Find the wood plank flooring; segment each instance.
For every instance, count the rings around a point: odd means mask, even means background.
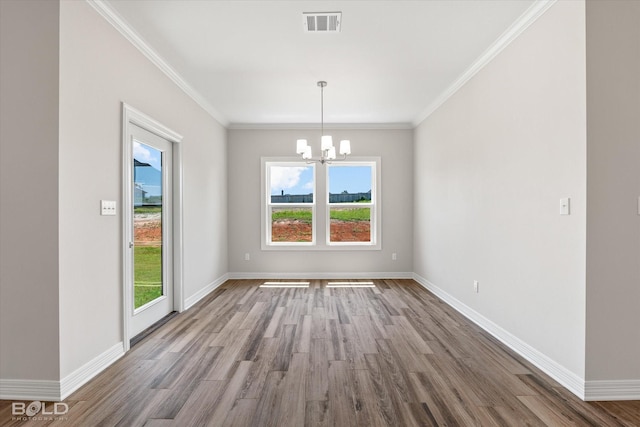
[[[5,426],[279,426],[640,426],[640,402],[583,402],[512,352],[412,280],[374,280],[375,288],[327,288],[326,281],[312,280],[309,288],[260,288],[258,280],[230,280],[187,312],[176,315],[131,349],[128,354],[64,401],[71,407],[62,420],[11,420],[10,402],[0,402],[0,425]]]

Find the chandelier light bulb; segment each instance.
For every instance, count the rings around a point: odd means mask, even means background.
[[[342,155],[347,155],[351,154],[350,140],[342,140],[340,141],[340,145],[339,154]]]
[[[321,150],[324,151],[328,150],[332,147],[333,147],[332,137],[329,135],[323,135],[321,138]]]
[[[328,156],[326,156],[328,160],[335,160],[336,158],[336,150],[334,146],[331,146],[328,150],[327,155]]]
[[[297,142],[297,151],[296,149],[297,154],[302,154],[305,152],[307,145],[307,140],[305,139],[298,139]]]

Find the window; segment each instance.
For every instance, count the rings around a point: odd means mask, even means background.
[[[375,243],[376,234],[374,225],[375,221],[375,162],[351,162],[349,163],[332,164],[327,167],[328,192],[327,209],[328,224],[327,245],[342,245],[351,244],[370,245]]]
[[[262,158],[262,229],[261,246],[263,250],[291,250],[296,248],[310,250],[381,250],[379,212],[380,158],[366,158],[358,161],[338,162],[323,165],[301,161],[293,161],[289,158]]]
[[[315,243],[315,165],[310,165],[303,162],[268,162],[265,164],[267,189],[267,213],[268,223],[266,240],[271,245],[311,245]]]

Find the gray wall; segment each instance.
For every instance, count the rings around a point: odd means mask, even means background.
[[[587,220],[587,380],[640,380],[640,217],[638,213],[638,199],[640,188],[640,1],[588,1],[586,9],[587,35],[586,43],[587,71],[587,173],[588,193]]]
[[[122,228],[120,212],[122,197],[122,101],[126,102],[183,135],[184,299],[191,298],[227,276],[226,130],[174,84],[85,2],[1,1],[1,71],[2,106],[1,147],[1,241],[0,380],[22,380],[21,384],[55,396],[57,387],[73,384],[76,372],[86,373],[90,363],[122,342]],[[118,200],[118,216],[99,216],[99,200]],[[28,385],[24,380],[38,380]]]
[[[59,292],[58,261],[58,150],[59,2],[4,1],[0,3],[0,158],[0,334],[0,379],[57,380],[59,376],[58,296]]]
[[[378,275],[382,273],[410,273],[412,269],[411,247],[412,243],[412,134],[412,130],[381,130],[335,129],[328,132],[335,140],[350,139],[352,146],[352,156],[381,156],[382,238],[382,250],[318,251],[297,250],[293,251],[262,251],[260,237],[261,157],[292,156],[292,160],[300,160],[295,154],[295,141],[299,138],[307,138],[312,145],[315,141],[319,145],[319,130],[251,130],[234,129],[228,131],[229,205],[229,235],[234,237],[229,240],[229,274],[243,277],[280,275],[284,277],[299,274],[314,277],[321,277],[327,274],[343,274],[347,277],[361,274]],[[251,261],[244,261],[244,253],[250,253]],[[391,254],[397,252],[397,261],[392,261]]]
[[[60,68],[60,278],[61,282],[60,307],[61,376],[65,376],[122,340],[122,295],[121,260],[123,247],[120,217],[99,216],[99,199],[121,200],[122,180],[121,101],[131,105],[182,135],[184,234],[184,296],[186,300],[227,273],[226,190],[226,131],[100,16],[86,2],[61,2]]]
[[[415,130],[415,154],[414,272],[490,322],[579,378],[585,375],[585,320],[586,129],[584,4],[580,2],[558,2]],[[559,199],[571,197],[571,216],[559,216]],[[474,293],[473,280],[479,280],[479,293]]]

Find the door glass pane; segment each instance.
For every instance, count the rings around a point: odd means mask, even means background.
[[[162,176],[162,152],[154,148],[134,140],[133,148],[134,160],[133,170],[134,174],[134,228],[134,308],[138,308],[150,302],[163,295],[163,262],[162,249],[163,245],[162,224],[162,209],[163,199]]]
[[[271,217],[272,221],[271,226],[271,242],[313,242],[312,215],[312,208],[293,208],[281,207],[275,208],[271,209]]]

